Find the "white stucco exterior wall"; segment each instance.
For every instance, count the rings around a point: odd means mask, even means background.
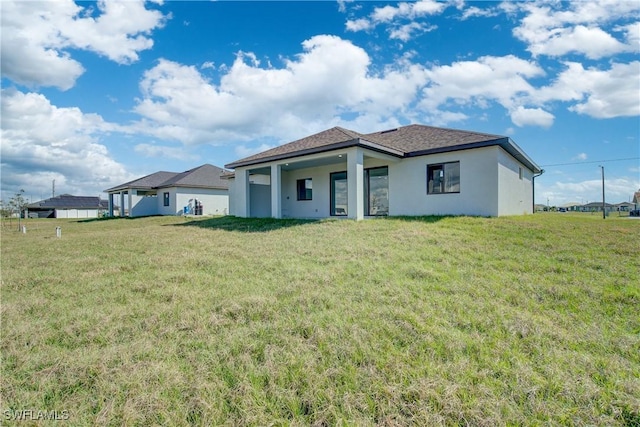
[[[184,214],[184,207],[191,203],[193,208],[193,199],[197,199],[203,205],[203,215],[227,215],[229,212],[229,201],[228,190],[181,187],[171,187],[167,188],[162,188],[158,189],[157,204],[156,208],[159,215],[180,215]],[[169,192],[169,206],[164,206],[164,193]]]
[[[283,202],[282,215],[285,218],[325,218],[330,217],[330,174],[334,172],[339,172],[346,171],[346,157],[344,164],[338,164],[313,168],[288,171],[284,171],[282,175],[282,204]],[[312,179],[312,200],[297,200],[297,181],[303,179]]]
[[[389,214],[393,216],[404,215],[410,216],[431,215],[461,215],[494,216],[498,215],[498,174],[496,162],[496,147],[487,147],[476,149],[436,154],[405,159],[398,163],[389,165]],[[460,161],[460,192],[444,194],[427,194],[427,165],[453,162]]]
[[[498,215],[502,216],[507,215],[520,215],[533,213],[533,189],[532,184],[533,172],[523,165],[501,148],[498,148],[497,156],[499,187],[499,200]],[[520,171],[522,171],[522,179],[520,179]]]
[[[157,215],[157,197],[152,196],[138,195],[136,189],[130,190],[128,196],[130,201],[129,210],[129,217],[136,217],[153,215]]]
[[[401,159],[387,159],[376,157],[375,153],[364,150],[363,169],[384,166],[388,166],[389,198],[389,216],[453,215],[491,216],[518,215],[531,212],[532,172],[498,146],[491,146]],[[343,153],[344,160],[328,165],[302,169],[281,170],[281,213],[283,218],[330,218],[330,174],[336,172],[348,171],[347,150]],[[427,165],[460,161],[460,193],[427,194]],[[231,210],[233,215],[244,216],[241,212],[250,212],[249,200],[238,187],[238,177],[248,173],[248,168],[237,168],[235,179],[230,180],[231,199],[235,202]],[[312,200],[297,201],[297,180],[311,179],[313,188]],[[523,171],[523,179],[518,178],[520,167]],[[342,152],[337,151],[330,154],[336,157]],[[272,163],[259,166],[263,168],[271,167]],[[246,183],[239,183],[248,187],[249,177]]]
[[[236,203],[235,178],[233,177],[229,177],[228,179],[227,177],[228,183],[228,203],[229,209],[228,214],[231,215],[236,215]]]

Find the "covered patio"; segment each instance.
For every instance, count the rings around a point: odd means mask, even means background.
[[[240,167],[235,170],[236,208],[235,215],[243,217],[344,217],[358,220],[367,216],[384,215],[388,213],[388,163],[399,161],[397,157],[356,146],[345,149],[286,159],[257,167]]]

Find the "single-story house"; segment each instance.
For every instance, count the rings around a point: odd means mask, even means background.
[[[75,196],[68,194],[64,194],[33,203],[27,205],[25,215],[31,218],[95,218],[108,211],[108,201],[96,196]]]
[[[584,212],[602,212],[603,210],[603,203],[601,202],[592,202],[582,205],[581,210]],[[606,212],[611,212],[615,210],[616,210],[615,206],[611,204],[605,202],[604,207],[604,208]]]
[[[527,214],[533,212],[533,179],[543,171],[508,137],[468,131],[439,128],[415,124],[379,132],[363,134],[339,127],[332,128],[231,163],[225,167],[236,171],[230,180],[230,213],[239,217],[310,218],[345,217],[357,219],[385,215],[461,215],[494,216]]]
[[[628,202],[622,202],[614,205],[615,210],[622,212],[627,212],[634,209],[635,207],[636,206],[632,203]]]
[[[105,190],[109,199],[109,215],[113,217],[114,213],[111,207],[115,205],[114,199],[120,199],[120,216],[128,216],[133,217],[155,215],[182,215],[186,214],[201,215],[227,215],[229,210],[228,180],[221,177],[228,172],[221,168],[208,164],[203,165],[180,173],[160,171],[126,183]]]

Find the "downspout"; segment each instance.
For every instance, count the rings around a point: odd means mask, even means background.
[[[539,174],[534,174],[532,178],[532,213],[535,214],[535,178],[536,178],[542,175],[545,171],[544,169],[541,169]]]

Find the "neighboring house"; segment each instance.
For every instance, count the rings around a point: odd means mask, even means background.
[[[634,208],[639,210],[640,206],[640,191],[639,189],[636,193],[635,191],[632,201],[633,205],[634,203]]]
[[[627,212],[634,209],[635,207],[636,206],[632,203],[628,202],[622,202],[614,205],[614,210],[616,210],[622,212]]]
[[[602,212],[603,210],[603,203],[601,202],[592,202],[582,205],[582,211],[585,212]],[[605,202],[604,207],[606,212],[610,212],[615,210],[616,209],[614,205]]]
[[[26,205],[27,211],[24,215],[33,218],[96,218],[109,209],[108,201],[100,199],[100,197],[84,196],[75,196],[67,194],[63,194],[48,199]]]
[[[227,215],[229,209],[228,180],[222,179],[222,175],[228,171],[209,164],[205,164],[196,168],[180,173],[160,171],[106,190],[109,196],[109,207],[117,204],[114,200],[118,199],[121,207],[120,216],[127,215],[131,217],[155,215],[181,215],[185,214],[206,215]],[[109,215],[114,215],[110,208]]]
[[[306,218],[344,217],[358,219],[370,216],[395,215],[464,215],[495,216],[533,213],[533,178],[542,171],[510,138],[482,133],[414,125],[394,129],[368,134],[362,134],[342,128],[336,127],[228,164],[226,168],[235,169],[234,177],[230,179],[230,214],[242,217],[283,217]]]
[[[568,202],[570,203],[563,204],[561,207],[565,208],[568,211],[576,211],[576,212],[581,210],[581,204],[576,202]]]

